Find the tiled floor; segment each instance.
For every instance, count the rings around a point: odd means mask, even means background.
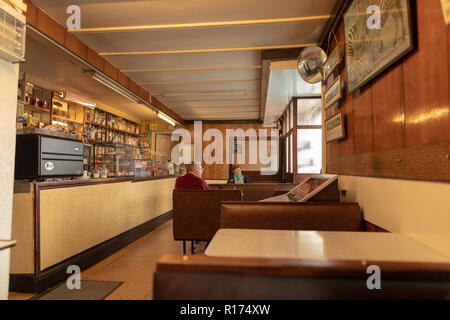
[[[153,231],[124,248],[92,267],[82,272],[81,278],[85,280],[112,281],[121,281],[125,282],[109,295],[105,300],[151,300],[153,297],[153,276],[156,266],[156,261],[164,254],[169,253],[182,254],[182,242],[173,241],[172,224],[171,220]],[[29,299],[31,296],[10,293],[10,299]],[[203,251],[204,244],[200,243],[196,246],[196,253]],[[188,248],[190,253],[190,242]]]

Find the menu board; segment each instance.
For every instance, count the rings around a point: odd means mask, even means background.
[[[314,175],[309,178],[287,193],[287,197],[292,201],[299,202],[303,202],[311,198],[322,190],[328,186],[337,179],[338,175]]]
[[[261,201],[263,202],[304,202],[318,194],[321,191],[338,179],[338,175],[313,175],[290,191],[286,194],[285,194],[267,199]]]

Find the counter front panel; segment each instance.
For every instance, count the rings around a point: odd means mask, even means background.
[[[14,213],[13,230],[14,236],[18,241],[17,247],[13,249],[11,261],[11,274],[23,274],[40,272],[84,251],[162,215],[172,210],[172,193],[175,183],[176,177],[137,180],[133,179],[100,180],[81,182],[42,183],[30,184],[29,192],[14,194]],[[37,259],[34,258],[34,251],[37,251]]]

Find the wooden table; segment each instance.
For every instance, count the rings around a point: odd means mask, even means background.
[[[4,240],[0,240],[0,251],[6,249],[10,248],[14,246],[15,246],[16,242],[17,241]]]
[[[213,238],[205,252],[206,256],[219,257],[281,258],[288,258],[312,260],[337,260],[419,262],[432,263],[450,263],[449,257],[427,246],[404,235],[396,233],[348,232],[291,231],[272,230],[224,229],[220,229]]]

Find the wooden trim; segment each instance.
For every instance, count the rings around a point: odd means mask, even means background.
[[[165,255],[157,262],[157,272],[163,271],[174,272],[222,272],[255,275],[269,274],[273,276],[279,275],[286,276],[317,277],[344,278],[358,278],[367,279],[367,265],[378,265],[383,271],[383,279],[425,281],[449,281],[450,277],[450,264],[424,263],[391,262],[379,261],[365,261],[325,260],[321,261],[317,260],[287,259],[252,258],[231,258],[213,257],[201,255],[181,256],[183,255]]]
[[[213,70],[224,70],[245,69],[260,69],[262,68],[261,64],[256,66],[225,66],[201,67],[197,67],[175,68],[169,68],[141,69],[124,69],[119,71],[126,73],[147,72],[160,72],[181,71],[192,71]]]
[[[41,190],[64,188],[76,187],[93,185],[104,184],[118,183],[125,182],[134,182],[132,183],[138,182],[158,180],[167,179],[172,179],[178,177],[174,175],[169,175],[167,176],[155,176],[142,178],[128,177],[111,178],[103,179],[78,180],[72,180],[56,182],[41,182],[35,183],[37,187]]]
[[[192,23],[169,24],[151,25],[129,26],[107,27],[87,28],[75,29],[69,31],[73,33],[97,33],[141,31],[161,30],[182,29],[187,29],[211,27],[226,26],[247,25],[264,24],[306,22],[320,20],[327,20],[333,17],[331,15],[321,15],[317,16],[306,16],[298,17],[276,18],[245,20],[223,21],[198,22]]]
[[[87,47],[84,43],[74,36],[68,33],[67,32],[66,37],[65,44],[66,48],[78,56],[85,60],[87,60]]]
[[[208,48],[206,49],[172,50],[142,51],[118,52],[100,52],[99,55],[102,56],[114,56],[137,55],[146,55],[169,54],[174,54],[197,53],[208,53],[223,52],[246,51],[251,51],[268,50],[279,49],[302,48],[314,46],[317,46],[317,43],[304,43],[302,44],[283,45],[263,46],[248,47],[230,48]]]
[[[199,84],[212,84],[221,83],[242,82],[259,82],[262,80],[260,79],[256,79],[252,80],[220,80],[200,81],[177,81],[157,82],[139,83],[139,85],[145,85],[143,86],[152,85],[178,85]]]
[[[405,179],[412,180],[431,181],[450,182],[450,172],[449,159],[450,141],[439,144],[410,147],[408,148],[357,154],[336,158],[331,158],[327,159],[327,172],[331,174],[335,173],[342,175],[362,176],[371,177]]]
[[[10,290],[16,292],[42,293],[47,289],[67,279],[66,269],[70,265],[76,265],[85,270],[92,266],[131,243],[165,223],[173,218],[173,212],[170,211],[151,220],[91,248],[41,272],[33,275],[29,274],[10,274]]]

